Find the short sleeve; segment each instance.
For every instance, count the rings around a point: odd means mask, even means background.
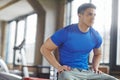
[[[56,46],[59,46],[64,43],[67,39],[67,33],[64,28],[63,28],[59,30],[54,33],[51,37],[51,39]]]
[[[94,48],[99,48],[100,47],[102,43],[102,39],[99,33],[97,31],[96,35],[97,39],[96,44]]]

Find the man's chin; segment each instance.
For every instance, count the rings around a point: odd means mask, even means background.
[[[93,23],[91,23],[86,25],[89,27],[93,26]]]
[[[93,24],[89,24],[89,27],[93,26]]]
[[[92,25],[88,25],[88,27],[92,27]]]

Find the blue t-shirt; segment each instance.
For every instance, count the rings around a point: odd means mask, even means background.
[[[89,69],[88,68],[88,57],[91,50],[95,48],[99,48],[102,42],[102,39],[98,32],[96,31],[91,27],[90,28],[88,32],[81,32],[78,26],[78,24],[74,24],[70,25],[61,29],[56,32],[51,37],[51,39],[55,45],[57,45],[59,49],[59,53],[60,63],[62,65],[67,65],[73,68]]]

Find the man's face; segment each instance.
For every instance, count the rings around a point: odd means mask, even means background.
[[[93,25],[96,13],[95,14],[95,9],[91,8],[87,8],[82,14],[79,14],[79,16],[80,22],[81,22],[88,26],[89,27]]]

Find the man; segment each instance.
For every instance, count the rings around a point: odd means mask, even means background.
[[[48,61],[49,63],[57,69],[59,74],[58,76],[58,80],[117,80],[117,79],[109,75],[102,73],[99,69],[98,71],[99,64],[101,57],[101,52],[100,48],[102,41],[101,37],[98,32],[93,29],[92,27],[94,20],[96,13],[95,15],[95,11],[96,7],[93,4],[89,3],[84,3],[86,4],[82,4],[78,9],[78,14],[79,20],[78,24],[73,24],[63,28],[59,30],[49,38],[47,40],[42,46],[40,50],[43,55]],[[89,69],[88,66],[88,57],[91,50],[93,50],[94,53],[92,65],[92,69]],[[59,56],[60,60],[59,63],[51,52],[55,50],[57,47],[59,50]]]

